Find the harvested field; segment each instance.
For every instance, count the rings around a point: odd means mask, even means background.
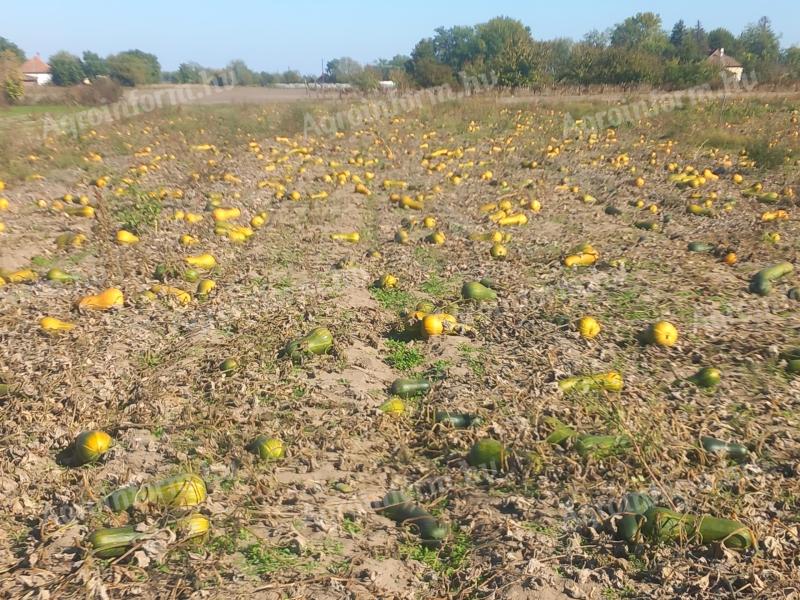
[[[519,104],[476,98],[421,109],[327,136],[303,137],[306,110],[319,117],[348,107],[343,103],[192,106],[154,112],[68,137],[8,143],[0,171],[8,206],[0,214],[0,307],[0,596],[18,598],[719,598],[784,598],[800,594],[800,397],[797,277],[793,271],[753,275],[775,263],[798,263],[799,106],[793,99],[730,99],[691,106],[606,130],[562,138],[564,115],[594,114],[604,103]],[[659,521],[651,510],[634,515],[635,529],[625,540],[620,518],[632,514],[629,493],[646,493],[655,504],[681,513],[736,520],[740,525],[715,538],[707,521]],[[201,477],[208,495],[196,504],[166,500],[145,485],[186,472]],[[95,462],[73,467],[75,437],[88,430],[107,431],[114,443]],[[93,530],[130,525],[136,529],[118,555],[104,558],[89,541]],[[391,402],[390,387],[397,378],[426,378],[431,390]],[[429,514],[395,513],[380,503],[391,490],[402,490]],[[287,357],[286,344],[324,326],[334,342],[315,355],[313,338]],[[107,311],[102,301],[79,302],[110,288],[120,289],[125,301]],[[196,536],[179,520],[198,513],[210,521],[209,532]],[[140,491],[124,511],[107,496],[132,484]],[[283,448],[265,460],[250,445],[261,434]],[[504,453],[475,460],[475,442],[499,440]],[[478,301],[462,298],[463,283],[482,280],[489,286]],[[726,456],[701,440],[705,436],[744,446]],[[75,327],[45,331],[40,319],[50,316]],[[599,335],[576,323],[588,315],[600,325]],[[425,537],[432,518],[443,530],[442,539]],[[661,320],[675,325],[677,342],[657,327]],[[215,263],[192,265],[185,259],[209,254]],[[469,416],[454,424],[441,421],[442,412]],[[216,284],[209,294],[198,293],[200,280]],[[593,375],[567,390],[564,379]],[[334,237],[356,233],[356,243]]]

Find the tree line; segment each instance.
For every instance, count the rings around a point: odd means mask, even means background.
[[[534,40],[529,27],[515,19],[499,17],[475,26],[440,27],[434,31],[434,36],[420,40],[413,49],[406,68],[416,85],[427,86],[453,82],[459,73],[474,75],[494,71],[500,85],[509,87],[560,84],[614,84],[643,83],[665,87],[677,87],[707,82],[719,76],[719,69],[708,62],[707,58],[712,51],[720,48],[740,62],[747,73],[754,71],[761,83],[800,78],[800,47],[781,49],[780,40],[767,16],[748,26],[737,36],[723,27],[707,31],[699,21],[690,27],[681,19],[669,31],[665,30],[660,17],[653,12],[643,12],[628,18],[605,31],[590,31],[578,42],[565,38],[543,41]]]
[[[461,75],[474,76],[494,73],[498,85],[506,87],[533,87],[557,84],[648,84],[669,89],[709,82],[719,77],[720,68],[705,60],[713,50],[720,48],[740,62],[747,73],[754,72],[759,82],[776,82],[800,79],[800,47],[781,48],[780,39],[767,16],[747,26],[737,35],[722,27],[706,30],[699,21],[690,26],[680,19],[670,30],[665,29],[658,14],[642,11],[604,31],[592,30],[578,42],[567,38],[535,41],[528,26],[515,19],[501,16],[473,26],[438,27],[432,36],[419,40],[409,55],[399,55],[364,65],[347,56],[328,61],[322,75],[305,75],[290,69],[283,72],[259,72],[251,70],[243,60],[233,60],[224,68],[208,68],[193,62],[182,63],[175,72],[163,71],[156,56],[140,50],[131,50],[103,57],[86,50],[80,57],[63,50],[48,58],[54,85],[67,86],[106,77],[126,87],[159,82],[252,85],[268,85],[317,81],[348,84],[363,90],[376,89],[380,80],[393,80],[400,88],[458,84]],[[12,42],[0,36],[0,84],[6,97],[12,98],[23,93],[13,66],[25,60],[24,52]]]
[[[316,81],[348,84],[363,90],[376,89],[380,80],[391,80],[401,88],[459,84],[461,77],[494,74],[498,85],[506,87],[533,87],[557,84],[648,84],[669,89],[707,83],[719,78],[721,69],[706,60],[712,51],[721,48],[741,63],[746,73],[755,72],[760,83],[800,79],[800,47],[781,48],[780,39],[767,16],[748,26],[737,35],[722,27],[706,30],[700,21],[691,26],[680,20],[667,32],[660,17],[653,12],[643,12],[628,18],[605,31],[590,31],[578,42],[565,38],[541,41],[533,39],[530,29],[517,19],[498,17],[474,26],[441,27],[415,45],[410,55],[398,55],[366,65],[346,56],[328,61],[321,76],[302,76],[296,71],[281,73],[260,73],[250,70],[243,60],[232,61],[224,71],[238,85],[265,85]],[[217,72],[194,63],[181,64],[177,72],[164,75],[168,80],[181,83],[200,83],[204,74]]]
[[[122,85],[129,86],[157,83],[161,81],[162,72],[158,59],[155,55],[139,50],[130,50],[103,57],[91,51],[84,51],[81,57],[65,51],[60,51],[46,59],[51,69],[52,81],[55,85],[62,86],[76,85],[87,79],[94,80],[100,77],[109,77]],[[21,64],[25,59],[25,54],[17,45],[0,36],[0,52]]]

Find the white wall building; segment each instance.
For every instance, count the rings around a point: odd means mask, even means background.
[[[718,48],[707,58],[708,62],[719,67],[736,81],[740,81],[743,73],[743,65],[731,56],[725,54],[724,48]]]
[[[23,76],[23,81],[27,83],[34,83],[37,85],[45,85],[51,83],[52,78],[50,66],[41,59],[38,53],[32,58],[27,60],[21,65],[20,70]]]

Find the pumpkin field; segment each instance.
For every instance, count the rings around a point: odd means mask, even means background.
[[[800,594],[800,207],[800,103],[795,96],[746,96],[704,101],[602,130],[564,129],[565,121],[609,108],[602,99],[465,98],[339,129],[304,134],[304,123],[347,109],[349,100],[166,108],[71,134],[20,135],[0,126],[0,597],[33,599],[80,598],[785,598]]]

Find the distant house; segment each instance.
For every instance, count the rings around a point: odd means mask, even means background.
[[[23,82],[38,85],[45,85],[50,83],[52,79],[50,66],[41,59],[38,53],[32,58],[27,60],[21,65],[20,70],[23,76]]]
[[[719,48],[715,50],[708,56],[707,61],[711,64],[720,68],[723,72],[732,76],[735,81],[740,81],[743,73],[743,65],[731,56],[725,54],[725,48]]]

